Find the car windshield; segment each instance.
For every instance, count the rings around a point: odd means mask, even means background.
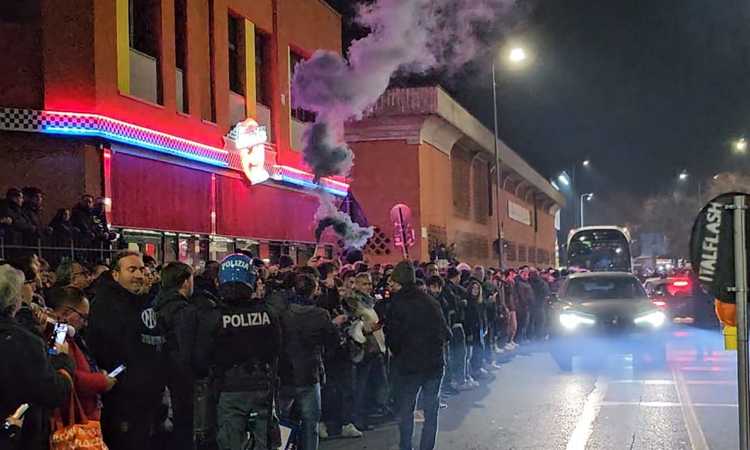
[[[615,299],[641,299],[646,297],[646,293],[637,279],[629,277],[585,277],[570,280],[564,294],[564,297],[580,301]]]
[[[594,271],[630,271],[631,265],[628,238],[619,230],[584,230],[576,233],[569,245],[568,252],[568,265],[572,267],[579,267]]]

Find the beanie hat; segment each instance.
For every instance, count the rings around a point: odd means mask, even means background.
[[[220,264],[219,269],[218,278],[220,284],[224,284],[234,282],[244,283],[254,287],[257,277],[257,273],[252,263],[252,259],[245,255],[237,253],[225,257]]]
[[[413,285],[416,281],[416,277],[415,270],[412,264],[408,261],[402,261],[397,264],[392,272],[391,277],[394,281],[402,285]]]

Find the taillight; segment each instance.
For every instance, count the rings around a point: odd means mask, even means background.
[[[689,282],[687,281],[676,281],[672,284],[676,287],[685,287],[689,286]]]
[[[652,301],[653,304],[658,307],[664,307],[666,306],[666,302],[662,301]]]

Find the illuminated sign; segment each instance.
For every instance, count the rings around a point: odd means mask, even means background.
[[[349,187],[347,183],[330,178],[322,178],[319,185],[313,182],[313,174],[293,167],[278,165],[273,161],[267,161],[265,152],[272,144],[267,143],[268,138],[266,128],[249,119],[235,126],[228,137],[232,141],[229,147],[225,141],[225,148],[219,148],[193,141],[98,114],[34,110],[30,109],[0,107],[0,130],[41,133],[57,135],[96,137],[210,165],[217,167],[243,171],[252,184],[256,184],[271,178],[276,181],[310,189],[322,189],[336,196],[346,196]]]
[[[224,139],[225,143],[225,150],[229,151],[236,150],[240,155],[242,170],[252,185],[263,183],[270,178],[270,174],[265,168],[265,145],[268,140],[267,132],[265,126],[260,126],[253,118],[249,118],[244,121],[237,124]]]

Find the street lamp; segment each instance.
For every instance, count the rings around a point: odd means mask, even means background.
[[[588,193],[580,195],[580,227],[584,227],[584,200],[589,201],[591,201],[594,197],[594,193]]]
[[[747,145],[748,145],[746,140],[744,137],[735,141],[734,146],[735,153],[739,153],[743,154],[745,153],[747,149]]]
[[[567,187],[571,185],[571,179],[569,175],[564,171],[558,175],[558,179],[560,183]]]
[[[527,59],[527,55],[525,50],[520,47],[513,47],[508,54],[508,58],[511,63],[516,64],[523,62]]]
[[[590,160],[587,159],[582,162],[583,167],[588,168],[590,165]]]
[[[678,176],[679,181],[684,181],[688,179],[689,175],[687,171],[686,170],[682,170]]]
[[[497,236],[498,268],[502,268],[503,264],[503,251],[502,228],[501,216],[500,212],[502,204],[500,196],[502,191],[501,157],[499,151],[498,113],[497,92],[496,69],[496,59],[498,58],[493,57],[491,67],[492,75],[493,113],[494,125],[493,131],[494,135],[494,154],[496,166],[496,196]],[[508,60],[511,65],[520,66],[527,58],[527,52],[521,47],[516,46],[512,48],[508,54]]]

